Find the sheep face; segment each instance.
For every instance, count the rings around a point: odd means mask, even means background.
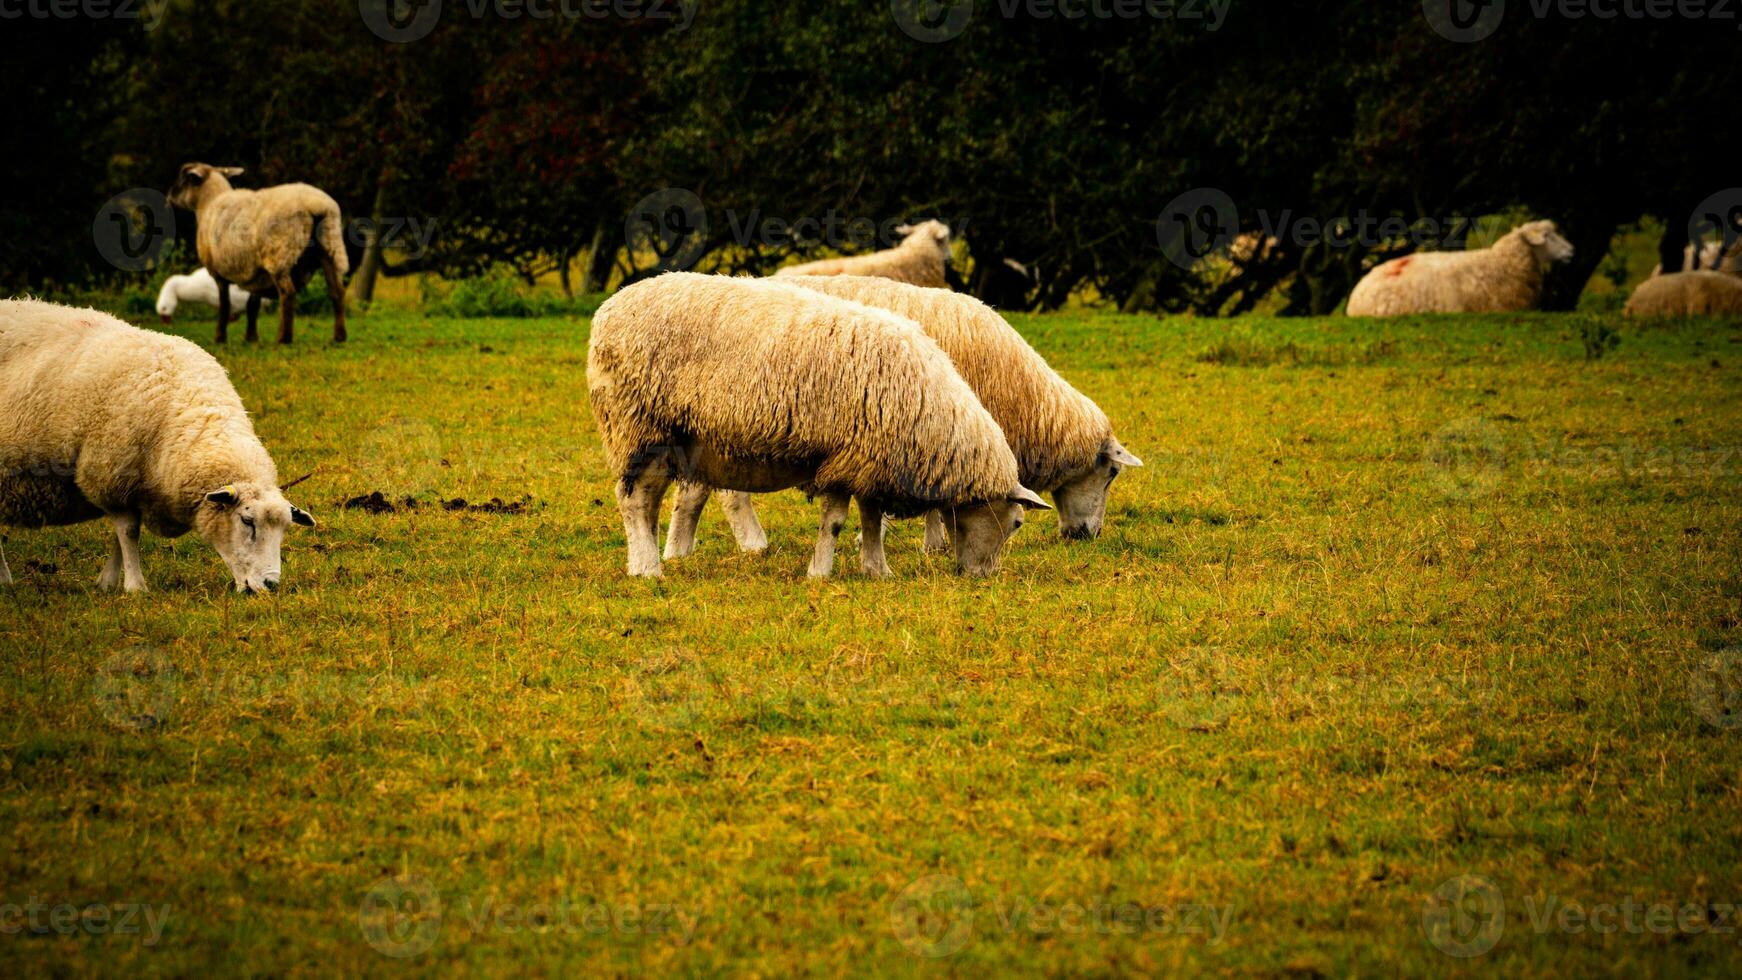
[[[227,178],[241,175],[245,170],[237,167],[215,167],[202,163],[191,163],[183,166],[177,180],[167,196],[172,205],[191,211],[196,210],[201,192],[207,182],[215,175],[219,175],[227,187]]]
[[[895,228],[896,233],[904,236],[902,244],[905,245],[916,242],[934,247],[947,264],[950,257],[950,245],[951,231],[948,225],[936,220],[929,220],[915,225],[902,225]]]
[[[232,573],[236,590],[248,594],[277,589],[281,576],[281,547],[285,533],[292,524],[314,527],[312,516],[289,503],[278,488],[249,483],[228,485],[207,494],[195,517],[195,529],[224,559]]]
[[[1520,231],[1525,241],[1532,249],[1539,261],[1543,263],[1558,263],[1568,261],[1573,257],[1574,251],[1572,244],[1559,234],[1553,221],[1539,221],[1522,226]]]
[[[956,558],[957,573],[975,577],[986,577],[997,573],[1003,548],[1011,536],[1023,525],[1026,508],[1051,509],[1039,496],[1020,485],[1008,499],[967,505],[948,509],[943,512],[944,520]]]
[[[1104,522],[1106,502],[1112,483],[1124,469],[1143,466],[1142,461],[1113,439],[1099,452],[1088,470],[1068,480],[1052,492],[1059,511],[1061,537],[1070,540],[1088,540],[1098,537]]]

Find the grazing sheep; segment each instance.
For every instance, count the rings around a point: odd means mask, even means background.
[[[133,327],[102,313],[29,300],[0,302],[0,428],[0,524],[31,528],[66,525],[107,517],[114,530],[108,562],[98,581],[99,588],[138,592],[147,588],[140,565],[139,536],[141,525],[169,538],[196,530],[226,560],[238,591],[274,590],[279,584],[281,539],[291,523],[313,527],[313,518],[284,499],[272,459],[255,435],[248,415],[221,366],[208,354],[186,340]],[[0,557],[0,581],[11,580]]]
[[[1742,239],[1739,239],[1731,248],[1727,255],[1723,255],[1723,244],[1717,240],[1704,243],[1699,250],[1698,263],[1694,265],[1695,257],[1695,246],[1691,243],[1683,249],[1683,271],[1712,270],[1742,277]],[[1651,277],[1664,275],[1661,263],[1653,267]]]
[[[783,268],[776,273],[776,277],[797,277],[847,275],[879,277],[926,287],[947,288],[945,272],[950,256],[950,228],[942,222],[931,220],[913,226],[903,225],[895,230],[906,237],[894,248],[865,255],[821,260]]]
[[[1742,316],[1742,277],[1709,270],[1673,273],[1648,279],[1637,288],[1625,306],[1625,315],[1632,317],[1705,316]]]
[[[1108,490],[1121,469],[1143,465],[1116,440],[1106,413],[1057,374],[1001,316],[974,297],[869,277],[840,276],[800,278],[798,286],[889,311],[916,322],[947,353],[956,369],[1002,429],[1018,463],[1018,476],[1023,485],[1039,493],[1051,493],[1059,512],[1061,534],[1068,539],[1091,539],[1098,535],[1103,524]],[[710,491],[706,486],[685,483],[680,489],[667,542],[666,558],[681,557],[693,552],[696,521]],[[725,494],[728,519],[743,550],[760,550],[767,542],[746,494]],[[934,551],[944,546],[942,515],[928,512],[926,547]]]
[[[662,574],[656,531],[663,492],[677,478],[731,490],[765,493],[801,485],[824,496],[824,514],[811,576],[827,576],[849,497],[858,497],[866,544],[861,560],[868,574],[886,574],[881,548],[882,515],[911,516],[935,507],[948,510],[959,570],[976,576],[995,572],[1004,542],[1021,522],[1023,508],[1047,505],[1018,482],[1016,461],[998,427],[940,349],[911,320],[784,283],[670,272],[626,287],[605,303],[594,317],[588,363],[589,392],[616,484],[628,545],[628,572],[642,577]]]
[[[191,274],[170,276],[164,283],[155,306],[163,324],[173,323],[173,315],[181,302],[196,302],[215,307],[219,305],[218,287],[215,280],[207,269],[202,268]],[[231,284],[229,301],[232,307],[246,304],[250,298],[250,293]]]
[[[1536,221],[1517,227],[1488,249],[1416,253],[1378,265],[1359,282],[1348,299],[1348,316],[1393,316],[1428,313],[1478,313],[1522,311],[1536,308],[1540,302],[1544,264],[1570,260],[1574,247],[1559,235],[1552,221]]]
[[[197,214],[197,250],[201,261],[221,285],[234,283],[250,291],[246,340],[257,340],[256,322],[262,299],[275,296],[280,303],[280,343],[292,343],[296,295],[320,268],[335,308],[334,343],[346,341],[344,277],[348,270],[339,205],[327,193],[306,184],[285,184],[256,191],[233,189],[228,179],[244,172],[241,168],[186,164],[170,193],[170,203]],[[219,292],[217,342],[226,342],[230,308],[228,291]]]

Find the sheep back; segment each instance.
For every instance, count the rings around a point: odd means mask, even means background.
[[[1626,315],[1634,317],[1667,316],[1742,316],[1742,277],[1711,270],[1699,270],[1658,276],[1648,279],[1637,288],[1625,307]]]

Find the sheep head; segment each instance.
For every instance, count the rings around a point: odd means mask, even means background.
[[[168,196],[172,205],[191,211],[197,210],[200,199],[207,193],[221,193],[230,189],[229,178],[243,174],[245,169],[238,167],[216,167],[202,163],[190,163],[184,165]]]
[[[1103,526],[1107,498],[1112,483],[1124,469],[1142,467],[1142,460],[1127,450],[1115,439],[1110,439],[1096,455],[1087,469],[1070,477],[1052,493],[1058,507],[1061,536],[1070,540],[1089,540],[1098,536]]]
[[[199,535],[217,550],[232,572],[237,592],[250,593],[277,590],[281,575],[281,549],[284,536],[291,524],[312,527],[316,524],[311,515],[290,503],[278,487],[248,482],[227,485],[207,493],[195,514],[194,525]]]
[[[976,577],[990,576],[998,571],[1002,551],[1009,538],[1022,526],[1026,509],[1052,509],[1038,494],[1018,484],[1006,498],[943,509],[944,522],[955,553],[958,573]]]
[[[1521,226],[1515,231],[1543,264],[1569,261],[1574,255],[1574,246],[1560,235],[1554,222],[1545,220],[1533,222]]]
[[[908,247],[934,247],[947,263],[950,256],[950,247],[951,231],[948,225],[938,220],[928,220],[915,225],[901,225],[895,228],[896,233],[904,236],[901,246]]]

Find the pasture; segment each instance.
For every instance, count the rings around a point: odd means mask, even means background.
[[[834,580],[804,580],[816,510],[795,492],[758,502],[773,545],[766,555],[737,555],[716,504],[706,514],[699,550],[652,583],[625,578],[623,536],[586,399],[586,318],[458,321],[383,308],[353,321],[350,345],[324,346],[325,319],[306,320],[301,344],[219,349],[285,479],[316,474],[290,494],[322,523],[287,540],[284,591],[267,599],[233,596],[220,559],[195,538],[146,540],[146,596],[96,593],[105,544],[100,526],[7,534],[15,587],[0,591],[0,820],[0,964],[5,972],[316,973],[951,973],[1341,975],[1484,968],[1514,973],[1738,973],[1742,864],[1742,332],[1732,323],[1633,324],[1589,314],[1401,319],[1156,319],[1079,311],[1011,319],[1060,372],[1103,406],[1146,467],[1119,477],[1101,539],[1067,545],[1042,513],[1017,535],[998,579],[969,582],[918,549],[918,521],[892,531],[889,581],[864,580],[848,532]],[[209,344],[211,322],[185,319],[175,330]]]

